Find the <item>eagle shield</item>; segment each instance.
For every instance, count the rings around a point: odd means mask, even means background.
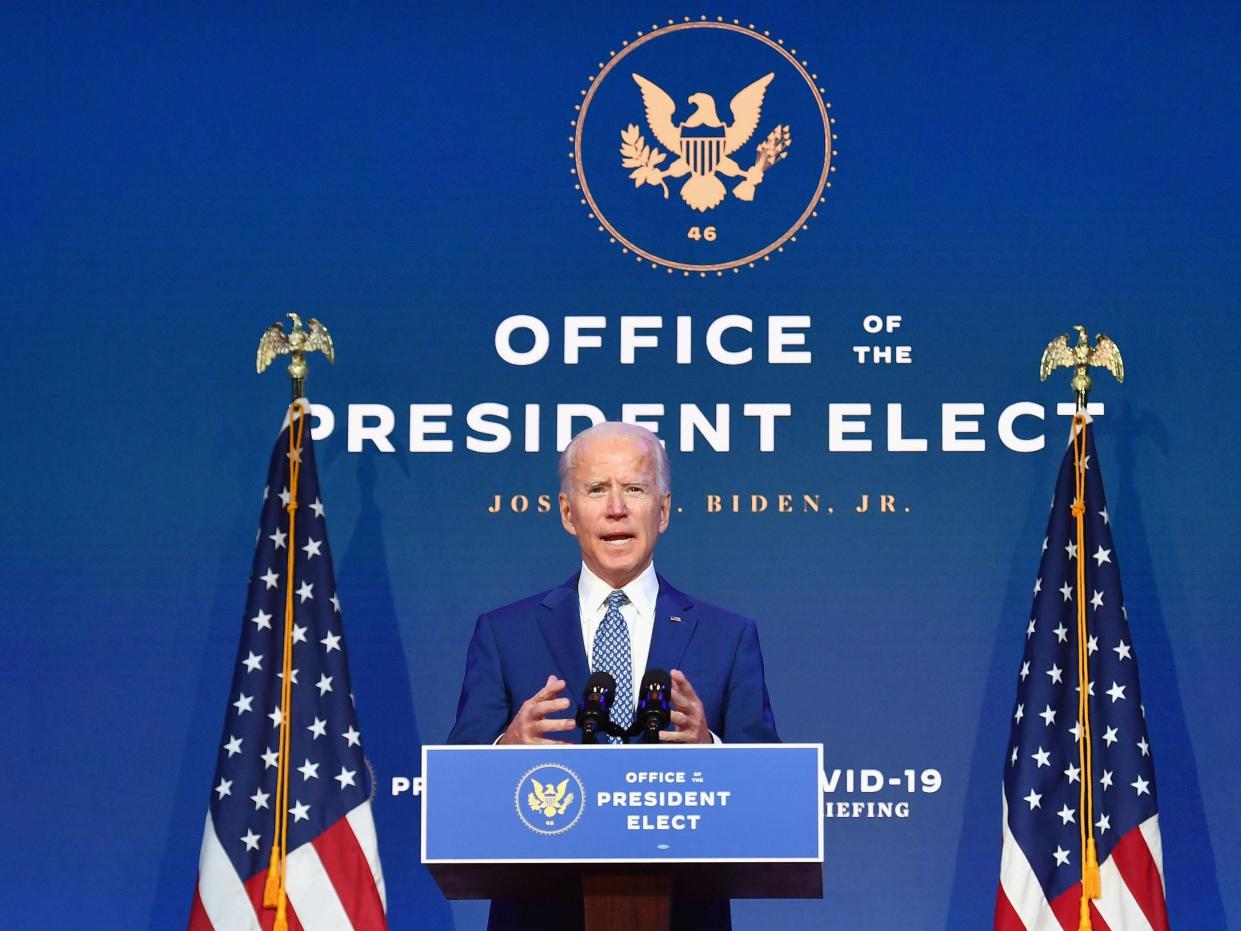
[[[710,175],[714,173],[725,153],[725,139],[723,128],[702,127],[710,131],[710,134],[697,134],[692,131],[682,128],[680,142],[680,154],[693,173],[699,175]]]

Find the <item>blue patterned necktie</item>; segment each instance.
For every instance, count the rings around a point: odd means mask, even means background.
[[[593,671],[603,671],[611,674],[617,684],[610,718],[614,723],[627,729],[633,721],[632,665],[629,632],[619,607],[629,600],[623,591],[613,590],[607,598],[607,611],[596,633],[592,649],[591,663]],[[621,738],[609,737],[610,743],[622,743]]]

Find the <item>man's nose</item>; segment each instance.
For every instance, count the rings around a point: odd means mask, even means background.
[[[607,502],[607,511],[609,516],[622,517],[627,515],[627,503],[622,489],[614,489],[608,493]]]

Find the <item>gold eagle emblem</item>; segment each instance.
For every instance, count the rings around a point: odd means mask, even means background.
[[[528,794],[527,803],[532,810],[545,816],[549,821],[557,816],[562,815],[575,798],[574,794],[566,791],[570,780],[566,778],[554,786],[549,782],[546,786],[536,779],[530,779],[534,790]]]
[[[286,334],[281,323],[273,323],[263,333],[257,350],[256,367],[258,373],[262,373],[278,355],[287,354],[291,357],[288,373],[293,382],[295,397],[301,397],[303,384],[308,372],[306,353],[314,351],[321,351],[330,363],[334,363],[334,349],[331,337],[326,327],[314,317],[308,320],[308,330],[303,329],[300,317],[294,313],[288,313],[291,323],[291,330]]]
[[[1072,386],[1077,394],[1079,409],[1084,409],[1087,396],[1092,384],[1088,369],[1092,366],[1104,368],[1112,373],[1119,383],[1124,381],[1124,370],[1122,357],[1116,344],[1104,334],[1096,334],[1096,346],[1090,347],[1085,327],[1076,324],[1074,328],[1078,333],[1078,343],[1074,346],[1069,346],[1069,333],[1062,334],[1048,344],[1043,354],[1040,366],[1040,380],[1045,381],[1054,369],[1061,367],[1075,368]]]
[[[732,157],[752,138],[760,119],[765,94],[775,72],[762,76],[738,92],[729,102],[732,123],[721,121],[713,96],[700,92],[692,94],[686,101],[696,109],[680,122],[673,122],[677,104],[667,92],[641,74],[631,74],[641,91],[648,126],[658,142],[678,156],[667,169],[658,168],[667,154],[648,145],[634,123],[621,132],[622,167],[633,169],[629,176],[638,188],[645,184],[662,187],[665,199],[669,195],[665,179],[689,176],[681,186],[680,196],[692,209],[705,212],[721,204],[728,192],[717,175],[744,179],[732,189],[733,196],[750,202],[767,169],[786,156],[791,142],[789,126],[777,126],[757,148],[757,156],[751,168],[743,168]]]

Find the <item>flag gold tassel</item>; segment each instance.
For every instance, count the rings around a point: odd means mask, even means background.
[[[1086,436],[1088,418],[1080,409],[1073,421],[1073,435],[1076,497],[1071,508],[1076,522],[1077,553],[1076,562],[1077,640],[1079,697],[1078,702],[1078,744],[1081,779],[1079,794],[1080,835],[1082,866],[1082,887],[1078,931],[1092,931],[1089,901],[1101,897],[1100,881],[1095,842],[1093,835],[1093,802],[1092,741],[1089,698],[1091,689],[1088,661],[1089,655],[1086,603],[1087,598],[1085,572],[1086,546],[1085,536]]]
[[[282,885],[280,875],[280,865],[278,845],[273,843],[263,894],[263,907],[272,908],[277,906]]]
[[[1084,894],[1093,900],[1101,897],[1100,875],[1097,857],[1095,839],[1090,837],[1087,844],[1087,856],[1083,878]]]
[[[290,476],[286,509],[288,513],[288,554],[285,584],[285,606],[279,742],[273,841],[263,896],[263,907],[277,909],[272,931],[288,931],[286,877],[288,846],[287,842],[289,803],[290,754],[292,703],[292,659],[293,650],[295,529],[301,457],[305,417],[304,402],[297,398],[290,407],[288,432]]]

